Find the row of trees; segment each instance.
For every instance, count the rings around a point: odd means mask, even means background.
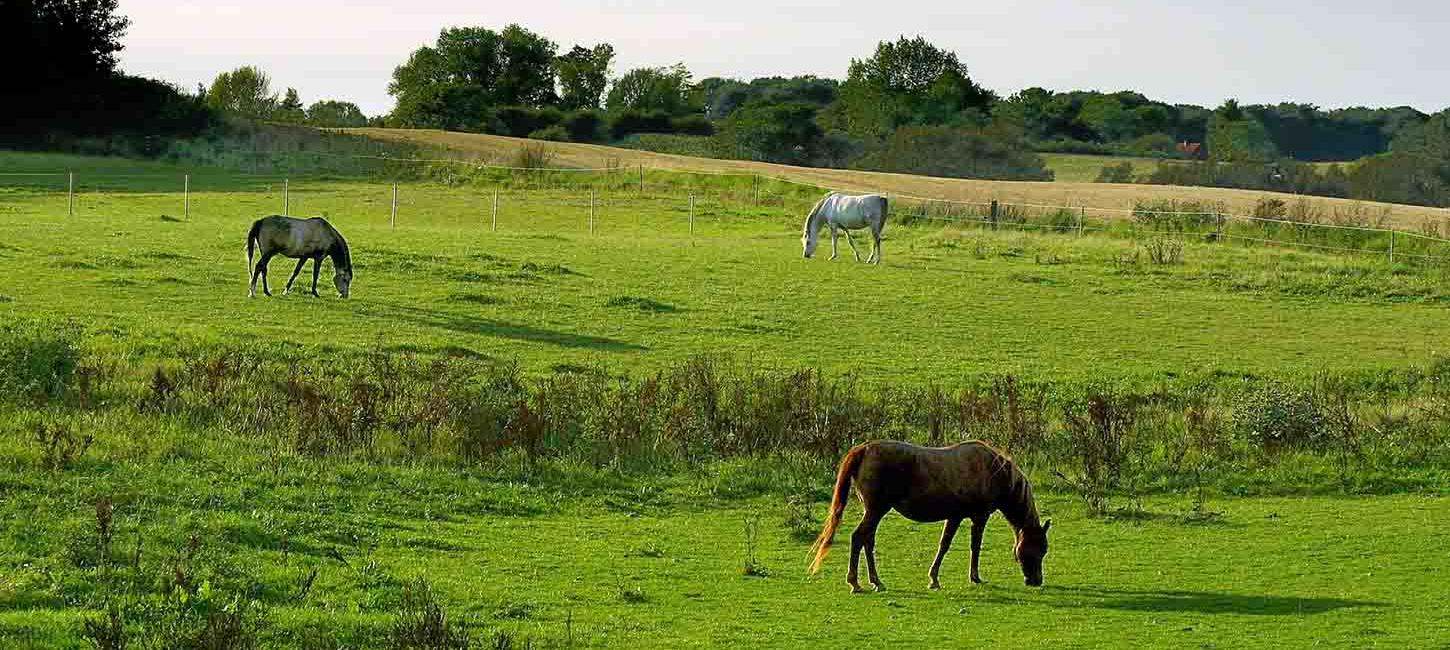
[[[210,86],[198,89],[198,96],[206,105],[217,111],[248,118],[335,128],[367,126],[369,120],[354,103],[335,100],[318,101],[305,107],[296,89],[288,87],[280,99],[272,90],[270,77],[263,71],[253,66],[245,66],[235,70],[219,74]]]

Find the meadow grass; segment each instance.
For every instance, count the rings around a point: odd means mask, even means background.
[[[114,607],[121,630],[142,646],[201,647],[216,636],[273,647],[443,647],[457,625],[480,647],[797,647],[807,643],[1185,647],[1433,647],[1450,641],[1437,607],[1447,596],[1443,559],[1446,401],[1437,364],[1450,278],[1443,267],[1229,244],[1182,235],[1179,262],[1152,262],[1150,233],[1027,233],[902,218],[888,227],[883,267],[829,261],[800,259],[800,197],[773,204],[724,182],[697,196],[693,232],[685,195],[660,176],[645,192],[599,183],[591,234],[587,188],[501,183],[498,231],[491,230],[492,186],[472,178],[403,181],[397,226],[390,225],[391,183],[304,177],[290,184],[290,213],[327,216],[350,240],[358,267],[351,300],[326,295],[246,299],[244,235],[253,218],[282,210],[281,187],[267,178],[197,171],[186,217],[172,167],[5,156],[9,169],[39,169],[60,162],[96,176],[132,169],[169,180],[114,178],[80,193],[73,218],[54,186],[17,181],[0,189],[0,317],[76,333],[82,352],[61,398],[0,405],[0,573],[0,638],[7,647],[85,648],[84,627]],[[966,538],[946,560],[943,594],[923,587],[939,528],[888,518],[877,546],[888,593],[850,597],[843,582],[847,530],[821,578],[804,576],[809,532],[824,514],[835,456],[740,439],[770,428],[727,409],[759,408],[794,376],[751,375],[808,368],[878,390],[892,434],[924,441],[936,435],[935,389],[1004,377],[1090,386],[1122,381],[1146,401],[1136,431],[1154,434],[1143,485],[1121,486],[1104,514],[1049,475],[1060,463],[1022,454],[1054,529],[1045,590],[1023,588],[1001,519],[988,530],[981,587],[965,580]],[[1165,444],[1189,426],[1199,379],[1293,381],[1318,374],[1354,378],[1358,424],[1378,437],[1340,467],[1334,453],[1269,448],[1269,433],[1195,470],[1210,474],[1207,498],[1188,490],[1186,450]],[[546,435],[515,445],[472,458],[441,437],[416,442],[412,411],[372,395],[396,372],[363,370],[368,359],[417,358],[408,400],[440,396],[446,417],[468,421],[468,404],[496,397]],[[559,436],[586,406],[597,423],[658,416],[688,434],[648,449],[590,457]],[[717,353],[746,370],[712,394],[686,382],[687,401],[646,408],[650,374],[699,376],[699,353]],[[338,416],[346,433],[363,420],[408,431],[339,449],[313,445],[311,418]],[[450,376],[426,363],[451,358],[507,369],[453,396]],[[216,379],[226,390],[208,387],[206,363],[243,349],[276,364]],[[1296,403],[1295,394],[1260,402],[1229,392],[1216,407],[1235,418]],[[849,397],[803,411],[850,425]],[[741,419],[698,429],[698,404]],[[33,348],[0,348],[0,362],[34,362]],[[279,295],[292,264],[276,259],[270,276]],[[0,399],[45,393],[41,383]],[[75,388],[110,375],[104,388]]]

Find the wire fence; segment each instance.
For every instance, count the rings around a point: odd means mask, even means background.
[[[0,172],[0,185],[65,196],[66,215],[86,211],[88,196],[133,193],[177,197],[177,212],[185,219],[195,212],[194,193],[256,192],[279,195],[279,214],[305,213],[311,206],[294,204],[294,192],[310,186],[343,183],[354,191],[386,195],[384,208],[371,198],[354,209],[377,212],[386,208],[389,228],[408,227],[408,211],[427,209],[415,195],[425,192],[440,202],[449,200],[469,202],[491,231],[523,227],[509,218],[508,211],[528,202],[530,193],[547,192],[558,208],[574,211],[589,233],[595,232],[605,211],[617,219],[634,202],[648,202],[680,214],[691,237],[702,209],[716,219],[776,218],[785,223],[801,221],[823,191],[869,193],[874,188],[829,186],[755,172],[699,171],[640,165],[585,168],[523,167],[453,159],[424,159],[308,152],[313,155],[375,162],[394,171],[411,169],[412,173],[390,182],[371,176],[252,174],[203,169],[193,173],[30,171]],[[1131,208],[962,200],[877,191],[890,200],[892,224],[934,223],[991,230],[1050,232],[1077,237],[1089,233],[1130,237],[1201,237],[1207,240],[1293,248],[1339,254],[1379,256],[1390,262],[1444,263],[1450,260],[1450,226],[1427,222],[1422,233],[1362,223],[1337,223],[1237,214],[1218,209],[1162,209],[1146,204]]]

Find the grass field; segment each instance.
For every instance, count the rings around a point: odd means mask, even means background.
[[[1027,234],[921,222],[889,226],[880,268],[839,261],[800,259],[800,210],[710,195],[698,198],[693,233],[684,196],[599,189],[592,234],[587,190],[503,188],[496,233],[490,229],[492,186],[404,182],[396,228],[389,225],[391,186],[357,179],[293,179],[289,212],[327,215],[350,239],[358,269],[350,300],[325,295],[246,299],[243,238],[251,220],[282,207],[276,180],[195,171],[189,216],[172,184],[180,169],[115,161],[2,154],[0,173],[68,167],[91,179],[70,217],[54,179],[0,180],[0,320],[78,323],[85,364],[121,377],[93,396],[41,405],[0,394],[0,646],[83,648],[82,626],[115,605],[132,640],[183,648],[223,627],[268,647],[431,647],[397,641],[419,610],[413,579],[428,578],[437,604],[487,646],[530,639],[538,647],[695,647],[978,643],[1042,647],[1446,647],[1450,630],[1437,608],[1450,594],[1444,550],[1448,444],[1403,423],[1450,412],[1431,377],[1407,389],[1392,374],[1435,364],[1444,350],[1450,273],[1445,267],[1186,240],[1180,264],[1150,262],[1151,234]],[[151,373],[183,366],[194,351],[218,348],[303,359],[405,354],[519,365],[525,377],[597,376],[610,386],[713,352],[751,369],[815,369],[887,391],[1013,374],[1026,380],[1127,383],[1159,396],[1183,381],[1341,374],[1367,378],[1364,424],[1378,435],[1361,450],[1376,477],[1372,497],[1333,477],[1333,455],[1281,453],[1225,463],[1202,504],[1162,472],[1115,516],[1090,515],[1041,460],[1028,463],[1055,534],[1044,590],[1023,588],[1000,517],[988,529],[981,587],[965,581],[966,539],[947,557],[942,594],[924,589],[938,528],[889,518],[878,546],[888,593],[852,596],[845,589],[843,543],[820,578],[805,577],[806,549],[824,511],[834,456],[736,453],[633,469],[628,463],[503,452],[482,460],[445,453],[414,453],[402,437],[355,452],[309,453],[287,442],[301,425],[287,419],[251,432],[249,410],[205,409],[206,392],[170,388]],[[292,265],[274,261],[271,286],[279,295]],[[71,458],[63,453],[72,432],[93,437]],[[902,434],[924,440],[924,425],[906,424]],[[1143,431],[1173,428],[1144,414]]]
[[[1114,209],[1130,209],[1135,201],[1188,200],[1222,205],[1231,214],[1250,214],[1258,200],[1273,196],[1292,203],[1301,197],[1276,193],[1216,188],[1091,183],[1102,165],[1085,157],[1048,157],[1050,167],[1066,169],[1069,177],[1053,182],[988,181],[924,177],[876,172],[797,167],[767,163],[690,157],[587,144],[551,143],[556,164],[583,168],[644,165],[658,168],[707,172],[727,172],[782,177],[798,182],[845,190],[879,191],[941,199],[981,202],[995,200],[1011,203],[1084,206]],[[504,163],[511,159],[523,140],[499,136],[423,130],[371,129],[347,130],[383,140],[405,142],[450,150],[458,155]],[[1323,211],[1363,210],[1386,213],[1386,223],[1417,231],[1428,221],[1443,225],[1450,216],[1446,209],[1385,204],[1318,197],[1302,197]]]

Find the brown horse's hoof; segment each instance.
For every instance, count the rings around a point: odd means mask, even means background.
[[[983,584],[986,582],[978,576],[972,576],[971,581],[975,584]]]
[[[939,582],[932,582],[929,586],[929,590],[938,591],[942,589],[942,588]]]
[[[865,592],[858,584],[853,583],[849,585],[851,588],[851,593],[855,594]]]
[[[884,584],[876,583],[873,586],[873,591],[879,593],[884,592],[887,590]]]

